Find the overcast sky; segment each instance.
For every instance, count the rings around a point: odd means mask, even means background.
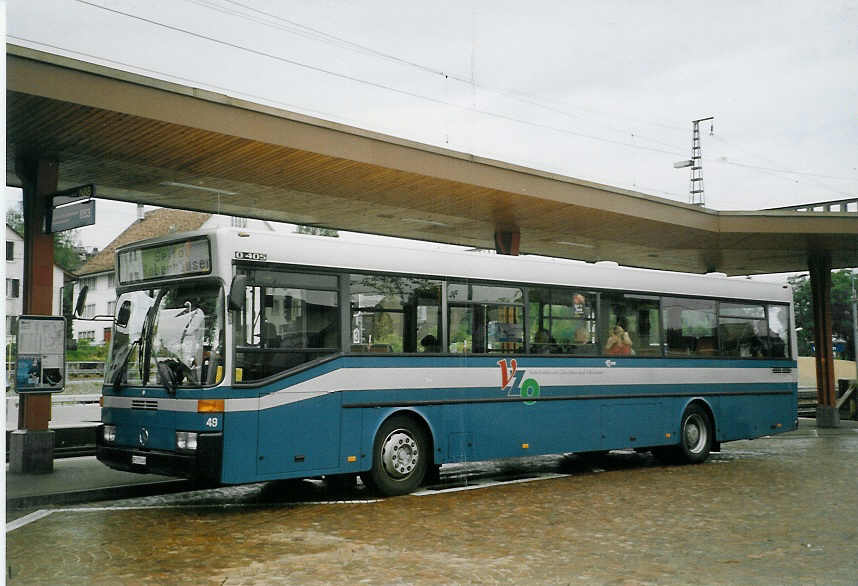
[[[219,0],[10,0],[8,4],[8,42],[35,48],[422,142],[680,201],[688,201],[688,169],[673,169],[673,162],[690,157],[692,119],[715,115],[714,134],[702,127],[706,207],[722,210],[755,209],[855,197],[858,192],[858,1],[723,1],[716,3],[609,1],[536,2],[441,0],[431,2]],[[88,245],[104,246],[118,224],[111,205],[98,202],[99,229],[81,233]]]

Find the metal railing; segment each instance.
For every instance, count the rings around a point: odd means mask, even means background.
[[[66,374],[70,376],[87,375],[91,375],[104,376],[105,366],[105,362],[101,361],[70,361],[66,363]],[[7,381],[14,380],[15,362],[6,362]]]
[[[93,375],[104,376],[105,362],[101,361],[77,361],[75,362],[67,362],[66,365],[68,375]]]
[[[851,213],[858,214],[858,198],[851,198],[847,199],[836,200],[773,208],[769,208],[770,211],[793,211],[801,213]]]

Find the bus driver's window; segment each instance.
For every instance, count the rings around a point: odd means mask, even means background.
[[[266,269],[246,269],[249,278],[244,308],[240,317],[236,322],[236,382],[248,382],[272,376],[300,365],[339,352],[338,276],[334,275],[292,272]]]

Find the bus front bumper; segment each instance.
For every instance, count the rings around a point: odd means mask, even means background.
[[[211,484],[220,484],[223,449],[223,437],[222,433],[198,434],[197,449],[192,452],[181,452],[141,449],[104,443],[102,426],[99,426],[96,438],[96,458],[110,468],[132,472],[154,474],[192,479],[196,482]]]

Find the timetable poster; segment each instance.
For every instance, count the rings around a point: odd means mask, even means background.
[[[17,346],[17,355],[15,375],[15,392],[62,392],[65,379],[65,318],[54,316],[20,316],[18,323]]]

